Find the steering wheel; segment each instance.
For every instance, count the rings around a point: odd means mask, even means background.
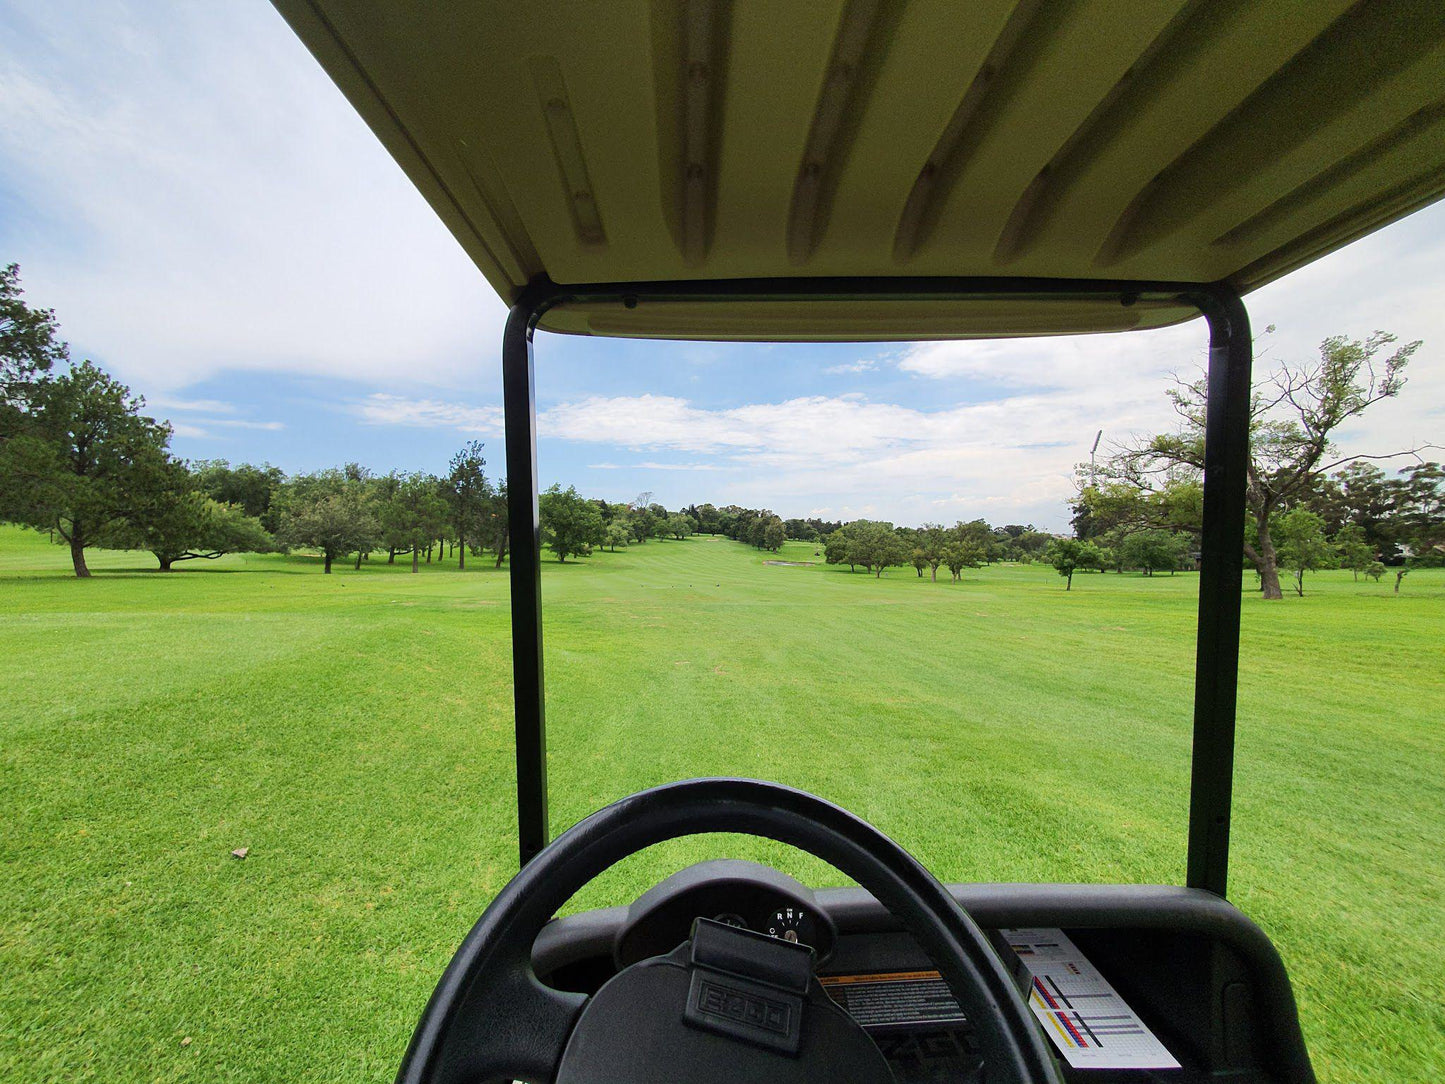
[[[820,858],[854,879],[901,921],[932,959],[974,1028],[991,1084],[1058,1084],[1056,1064],[1018,990],[975,923],[929,871],[885,834],[838,806],[797,789],[755,780],[719,778],[679,782],[636,793],[592,814],[552,842],[499,893],[468,934],[443,975],[417,1026],[398,1074],[397,1084],[477,1084],[503,1079],[543,1084],[600,1078],[583,1063],[601,1056],[613,1081],[750,1079],[742,1069],[762,1048],[755,1042],[683,1023],[683,1004],[659,1005],[659,981],[686,983],[688,942],[672,954],[625,968],[592,997],[543,985],[532,968],[531,948],[541,929],[572,895],[601,872],[648,846],[676,837],[715,832],[751,834],[791,845]],[[812,1013],[804,1030],[834,1029],[824,1047],[863,1038],[879,1066],[886,1064],[851,1017],[840,1025],[812,973],[810,952],[800,1012]],[[793,959],[767,955],[772,947],[743,942],[722,945],[715,958],[763,960],[758,969],[734,968],[768,984],[796,971]],[[838,1081],[837,1067],[807,1043],[783,1059],[788,1080]],[[639,1068],[639,1028],[617,1029],[619,1019],[667,1029],[668,1065]],[[717,965],[697,958],[705,933],[712,945],[722,928],[698,921],[692,941],[694,967]],[[860,1053],[840,1079],[874,1081],[872,1064]],[[761,1005],[794,1004],[778,986],[763,985]],[[749,985],[723,974],[723,989]],[[773,941],[779,950],[797,952],[799,947]],[[618,1078],[618,1065],[638,1070]]]

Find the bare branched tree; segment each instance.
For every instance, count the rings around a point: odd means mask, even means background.
[[[1358,459],[1384,460],[1417,454],[1430,444],[1378,455],[1358,454],[1338,458],[1332,437],[1339,427],[1381,400],[1397,396],[1405,384],[1404,369],[1421,344],[1420,340],[1397,346],[1397,336],[1379,330],[1362,341],[1336,335],[1321,342],[1318,361],[1304,365],[1283,364],[1257,386],[1252,398],[1247,501],[1255,532],[1244,551],[1259,572],[1264,598],[1281,599],[1276,548],[1270,532],[1271,517],[1308,489],[1314,478]],[[1204,376],[1190,382],[1178,377],[1168,394],[1181,423],[1177,432],[1157,435],[1121,448],[1110,463],[1111,475],[1144,493],[1157,496],[1186,481],[1202,477],[1207,390]]]

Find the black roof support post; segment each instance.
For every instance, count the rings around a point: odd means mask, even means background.
[[[1186,885],[1226,895],[1231,812],[1245,516],[1250,433],[1252,342],[1247,312],[1237,293],[1218,288],[1198,300],[1210,330],[1205,436],[1205,459],[1187,875]]]
[[[502,355],[508,519],[510,540],[510,573],[519,847],[523,867],[548,843],[548,811],[540,563],[540,536],[533,345],[536,308],[525,295],[512,308],[504,329]]]

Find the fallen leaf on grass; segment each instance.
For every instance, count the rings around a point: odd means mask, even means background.
[[[232,857],[236,859],[245,859],[249,852],[249,847],[239,847],[230,852]]]

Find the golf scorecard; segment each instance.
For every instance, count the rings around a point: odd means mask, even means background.
[[[1014,975],[1033,1013],[1054,1046],[1072,1069],[1147,1070],[1180,1068],[1179,1062],[1062,930],[1049,928],[999,930],[999,938],[1012,950]],[[915,1061],[927,1046],[944,1063],[975,1049],[965,1018],[946,983],[935,969],[819,976],[828,994],[874,1037],[892,1063],[912,1045]],[[934,1079],[926,1074],[898,1074],[899,1079]]]

